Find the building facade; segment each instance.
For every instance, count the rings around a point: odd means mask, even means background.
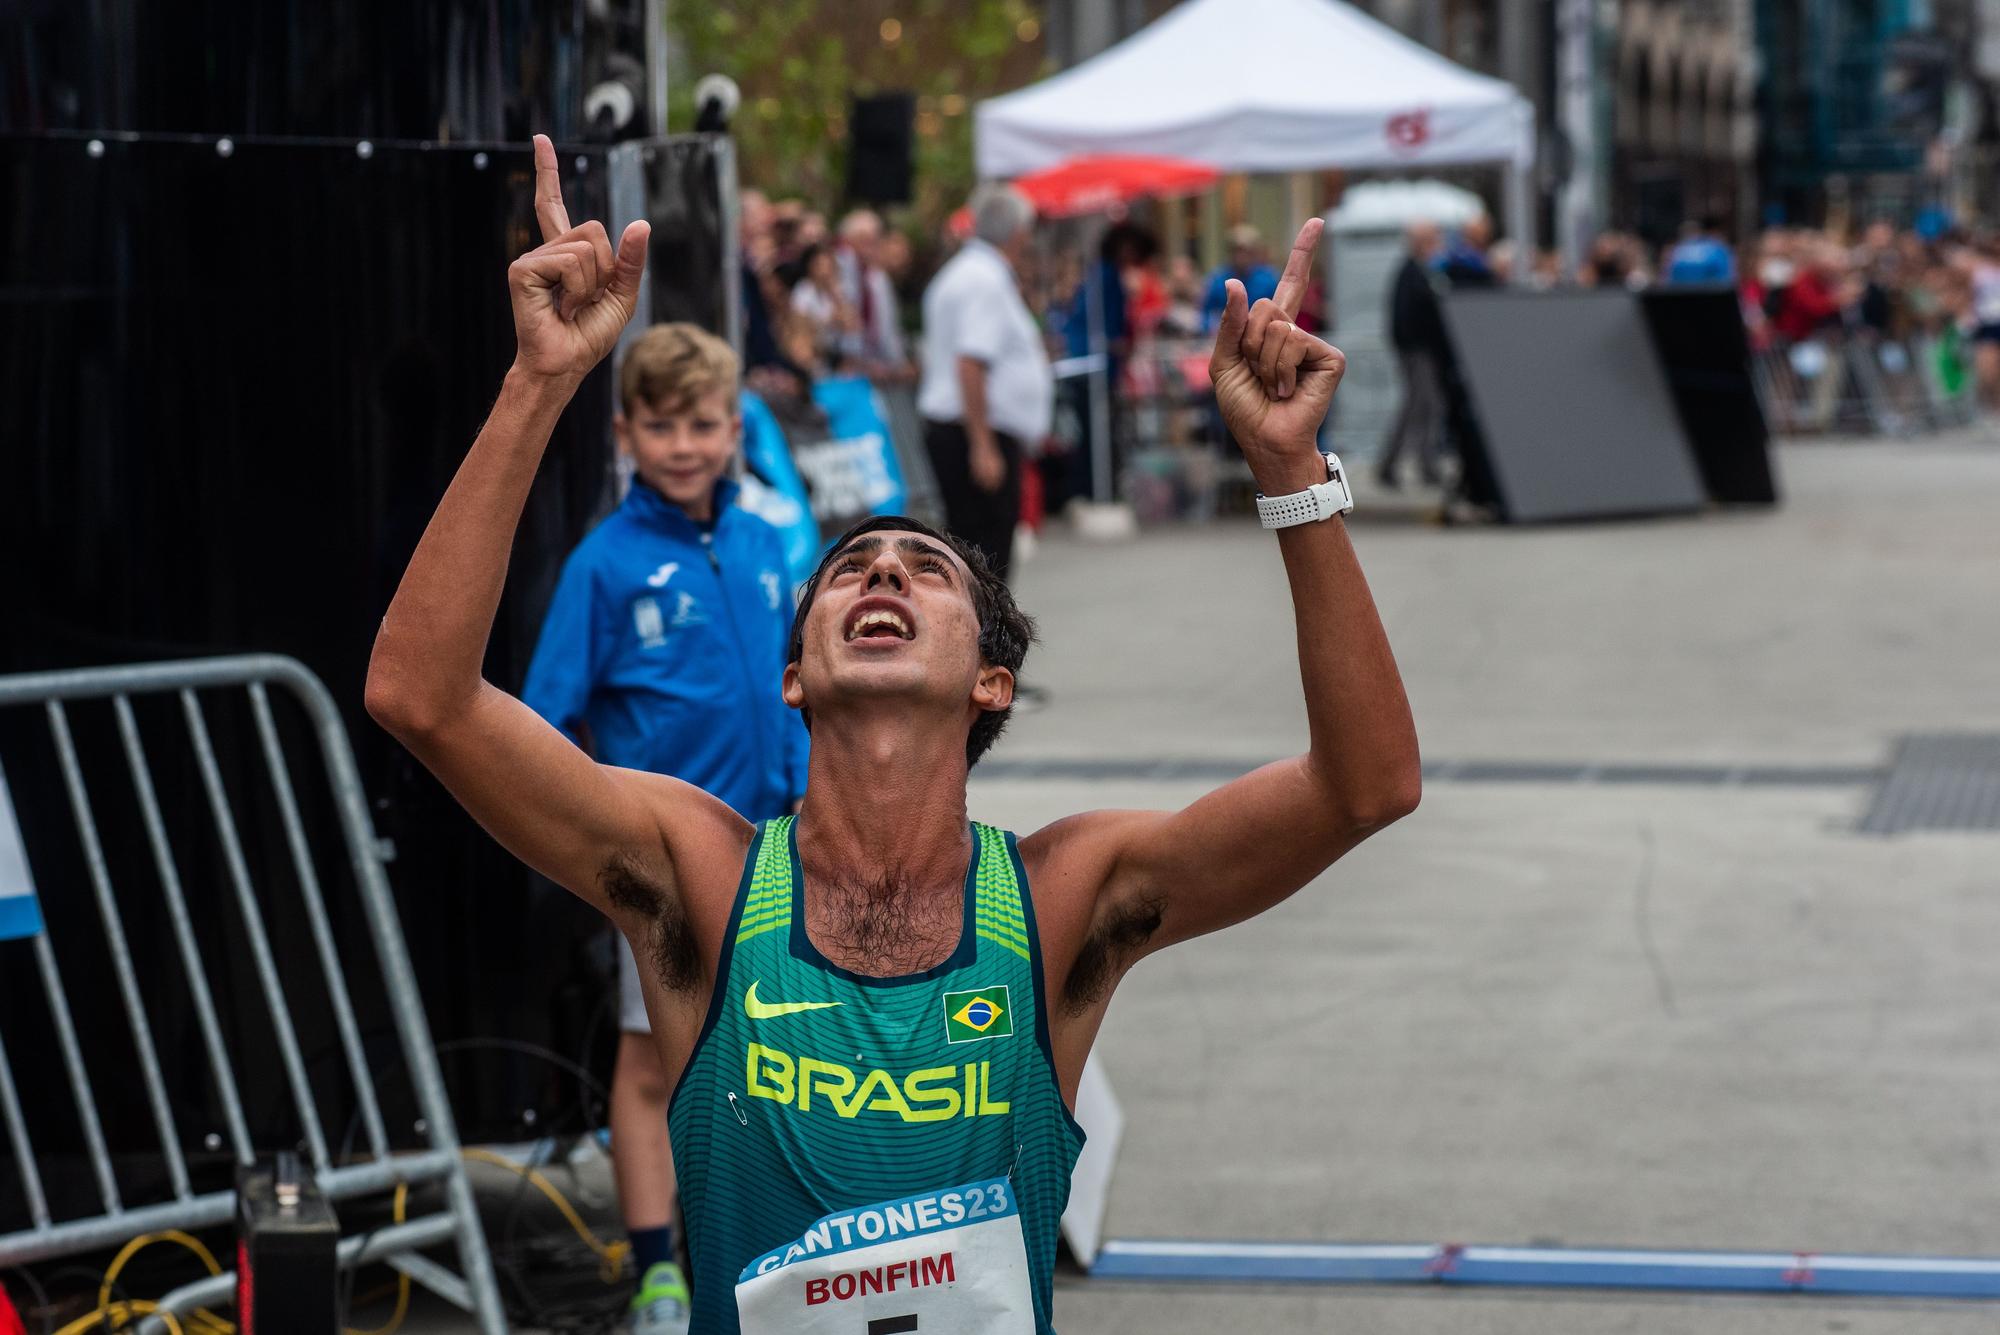
[[[1988,211],[1997,128],[1990,79],[2000,74],[2000,4],[1992,0],[1368,0],[1369,11],[1457,62],[1513,82],[1536,101],[1542,141],[1545,241],[1561,232],[1564,194],[1584,202],[1589,227],[1616,227],[1662,243],[1686,220],[1712,216],[1738,235],[1772,222],[1841,224],[1876,215],[1908,222],[1927,209],[1944,208],[1961,217]]]
[[[1879,216],[1907,222],[1929,207],[1948,204],[1953,163],[1992,137],[1978,111],[1986,96],[1973,62],[1974,6],[1949,0],[1756,0],[1757,41],[1771,56],[1761,95],[1765,131],[1758,149],[1763,214],[1768,221],[1846,222]]]
[[[1608,222],[1658,245],[1672,237],[1684,220],[1710,218],[1739,234],[1755,225],[1758,215],[1759,80],[1764,68],[1755,39],[1753,0],[1624,0],[1615,7],[1605,50],[1609,108],[1608,152],[1600,164],[1607,180]]]
[[[1566,248],[1607,227],[1633,232],[1657,246],[1690,220],[1713,218],[1739,237],[1770,223],[1842,225],[1878,215],[1907,223],[1929,209],[1959,217],[1988,216],[2000,201],[2000,128],[1991,81],[2000,78],[2000,0],[1351,0],[1366,11],[1465,67],[1506,79],[1534,100],[1539,131],[1537,241]],[[1172,7],[1171,0],[1046,0],[1044,16],[1052,56],[1067,65],[1106,47]]]

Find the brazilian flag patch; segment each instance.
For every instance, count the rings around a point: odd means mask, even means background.
[[[1008,987],[1002,985],[979,989],[944,993],[943,1000],[948,1044],[1013,1036],[1015,1030]]]

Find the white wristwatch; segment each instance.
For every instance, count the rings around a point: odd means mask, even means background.
[[[1256,497],[1256,506],[1262,528],[1279,529],[1328,519],[1335,515],[1352,512],[1354,500],[1344,475],[1344,468],[1335,454],[1328,452],[1322,455],[1327,466],[1328,480],[1299,492],[1277,497],[1268,497],[1259,492]]]

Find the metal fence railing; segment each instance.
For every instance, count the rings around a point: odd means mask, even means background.
[[[263,1151],[297,1148],[328,1199],[362,1217],[399,1186],[412,1186],[413,1215],[341,1239],[342,1267],[379,1259],[471,1314],[483,1335],[503,1335],[506,1325],[434,1049],[346,732],[327,688],[295,659],[261,655],[0,677],[0,772],[49,775],[45,790],[17,794],[43,815],[22,825],[11,819],[0,785],[0,820],[21,832],[15,874],[41,882],[27,937],[0,941],[0,981],[16,1004],[0,1008],[0,1115],[19,1175],[18,1218],[0,1187],[0,1266],[113,1247],[152,1231],[220,1226],[234,1215],[233,1171]],[[230,1302],[235,1278],[226,1272],[169,1293],[159,1306],[177,1314]],[[284,737],[308,737],[320,765],[295,771],[286,753]],[[459,1274],[422,1253],[455,1244]],[[21,1071],[9,1062],[12,1052],[53,1054]],[[342,933],[373,948],[341,951]]]
[[[943,524],[943,506],[925,444],[923,422],[917,408],[915,386],[907,383],[878,383],[876,387],[890,431],[891,443],[904,479],[906,496],[905,507],[907,515],[938,525]]]
[[[1976,415],[1976,400],[1954,344],[1928,335],[1892,340],[1864,330],[1836,330],[1814,338],[1777,345],[1754,355],[1753,378],[1771,430],[1781,434],[1850,433],[1906,435],[1970,423]]]
[[[1119,461],[1118,493],[1146,524],[1175,518],[1199,522],[1247,509],[1255,486],[1239,452],[1227,440],[1209,380],[1210,340],[1200,338],[1159,337],[1143,341],[1123,363],[1112,419]]]

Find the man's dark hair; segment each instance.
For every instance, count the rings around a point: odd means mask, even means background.
[[[937,541],[956,554],[971,574],[970,592],[980,628],[979,648],[983,664],[1007,668],[1017,676],[1035,636],[1035,621],[1017,606],[1007,583],[994,572],[981,550],[961,539],[940,532],[919,521],[901,516],[875,516],[857,523],[833,543],[801,591],[791,631],[788,661],[795,663],[802,659],[804,626],[829,565],[855,539],[872,531],[889,530],[913,532]],[[1011,714],[1011,708],[980,713],[971,728],[965,747],[969,769],[1001,735]],[[811,727],[810,708],[801,711],[807,727]]]
[[[1121,222],[1108,229],[1100,243],[1100,259],[1116,263],[1124,258],[1136,263],[1148,263],[1159,253],[1159,242],[1149,230],[1131,222]]]

